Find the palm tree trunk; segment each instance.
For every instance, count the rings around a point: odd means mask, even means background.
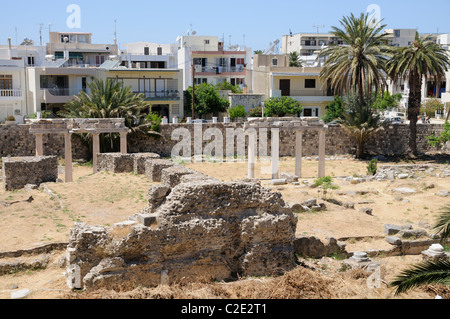
[[[417,125],[418,117],[420,113],[421,97],[422,81],[422,77],[416,73],[412,73],[410,77],[410,90],[409,99],[408,114],[410,121],[410,138],[409,143],[410,151],[414,156],[418,155],[417,144]]]

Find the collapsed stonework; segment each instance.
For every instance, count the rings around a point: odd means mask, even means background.
[[[96,289],[101,288],[112,289],[117,286],[133,288],[137,285],[148,287],[156,286],[162,283],[173,283],[206,279],[215,280],[226,280],[244,276],[280,275],[295,268],[294,244],[297,218],[282,198],[281,194],[262,187],[259,183],[249,182],[221,182],[176,164],[169,165],[165,162],[167,166],[158,170],[161,183],[151,187],[149,191],[149,207],[131,217],[124,236],[124,229],[94,226],[78,223],[71,229],[66,258],[68,286],[72,288]],[[147,159],[145,166],[153,168],[152,162],[159,164],[165,160],[155,159]]]

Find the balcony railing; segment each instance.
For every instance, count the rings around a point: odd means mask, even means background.
[[[83,91],[87,92],[84,90],[69,88],[49,88],[47,89],[50,94],[54,96],[62,96],[67,97],[77,95],[81,92]]]
[[[1,90],[0,91],[0,97],[23,97],[23,90],[17,90],[11,89],[12,90],[6,89],[8,90],[3,89]]]
[[[241,73],[245,71],[245,70],[244,66],[229,67],[227,66],[225,67],[202,67],[201,69],[201,73],[214,73],[218,74],[227,73]]]
[[[148,91],[142,92],[138,91],[134,91],[135,94],[142,94],[145,96],[146,100],[179,100],[180,98],[180,92],[177,90],[162,90],[160,91]]]
[[[332,96],[330,93],[330,95],[328,94],[329,92],[322,90],[317,90],[311,89],[313,90],[290,90],[290,96]]]

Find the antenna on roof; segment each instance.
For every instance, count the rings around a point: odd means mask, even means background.
[[[114,44],[117,45],[117,20],[114,20],[115,27],[114,36]]]
[[[40,46],[42,46],[42,32],[44,24],[42,23],[41,22],[39,31],[40,37]]]
[[[313,25],[313,28],[317,29],[316,30],[317,35],[319,33],[319,29],[321,28],[325,28],[325,25]]]

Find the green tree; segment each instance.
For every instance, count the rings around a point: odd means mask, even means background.
[[[390,54],[391,50],[385,38],[386,34],[381,31],[386,27],[378,22],[375,26],[371,26],[368,14],[362,13],[359,18],[355,17],[352,13],[350,17],[344,17],[341,23],[343,29],[336,27],[332,27],[332,32],[333,36],[344,41],[344,45],[332,44],[320,52],[319,58],[325,58],[326,61],[320,74],[320,78],[324,83],[328,83],[329,87],[337,94],[341,96],[355,93],[362,104],[371,95],[373,90],[377,92],[384,89],[387,86],[384,73],[387,58]]]
[[[255,55],[262,54],[265,52],[262,50],[255,50],[254,53]]]
[[[450,260],[446,259],[435,261],[427,261],[413,265],[408,269],[405,270],[390,283],[390,286],[396,288],[395,294],[398,295],[419,286],[431,284],[437,284],[450,285]],[[443,210],[434,228],[437,234],[439,234],[441,238],[441,244],[445,243],[450,234],[450,206],[446,206]]]
[[[232,91],[232,93],[236,94],[240,94],[243,93],[242,89],[238,86],[233,85],[229,82],[225,81],[225,82],[220,83],[216,85],[216,89],[219,90]]]
[[[294,51],[295,52],[291,52],[289,56],[289,66],[292,67],[302,67],[301,59],[300,58],[300,54],[299,56],[298,52]]]
[[[300,103],[291,97],[284,96],[282,97],[273,97],[269,99],[265,102],[264,116],[270,117],[274,116],[283,117],[287,115],[292,115],[296,116],[300,115],[303,109]]]
[[[95,79],[89,84],[90,94],[82,91],[66,104],[63,110],[58,113],[59,116],[66,118],[124,118],[126,126],[131,130],[132,134],[159,135],[151,129],[153,123],[147,120],[149,106],[145,101],[145,96],[142,94],[134,94],[129,87],[125,87],[117,81],[112,79],[103,80]],[[101,134],[101,152],[114,152],[120,149],[119,137],[118,134]],[[89,135],[83,134],[82,137],[90,146],[92,142]]]
[[[382,111],[386,110],[390,108],[398,108],[400,104],[400,102],[402,98],[402,94],[395,94],[393,95],[388,91],[384,92],[381,92],[378,94],[373,106],[374,109]]]
[[[194,110],[197,115],[201,118],[208,114],[212,114],[216,115],[220,112],[226,112],[229,106],[229,102],[220,96],[215,86],[207,83],[203,83],[203,84],[195,86],[195,99]],[[193,88],[189,87],[185,92],[185,114],[192,114],[192,98]]]
[[[368,98],[361,103],[360,99],[355,95],[348,95],[346,99],[346,110],[342,120],[344,127],[351,135],[355,140],[357,147],[357,158],[361,159],[364,155],[364,147],[367,140],[376,132],[381,128],[380,117],[373,110],[372,105],[374,101],[374,97],[372,96]]]
[[[337,119],[342,119],[345,113],[345,109],[344,102],[342,98],[338,96],[335,96],[334,101],[330,103],[326,106],[326,113],[322,119],[325,123],[329,123]]]
[[[410,90],[408,104],[408,115],[410,122],[410,136],[409,143],[410,151],[413,155],[417,155],[417,123],[422,100],[422,87],[423,77],[428,76],[433,76],[438,84],[444,76],[447,70],[447,66],[450,62],[447,52],[443,47],[431,40],[427,40],[428,37],[422,39],[417,31],[415,39],[410,46],[402,48],[398,48],[395,52],[392,58],[387,64],[387,72],[392,80],[396,82],[402,79],[409,79]]]
[[[228,110],[230,118],[233,119],[241,118],[245,118],[247,117],[247,113],[244,106],[242,105],[238,105],[235,107],[231,108]]]

